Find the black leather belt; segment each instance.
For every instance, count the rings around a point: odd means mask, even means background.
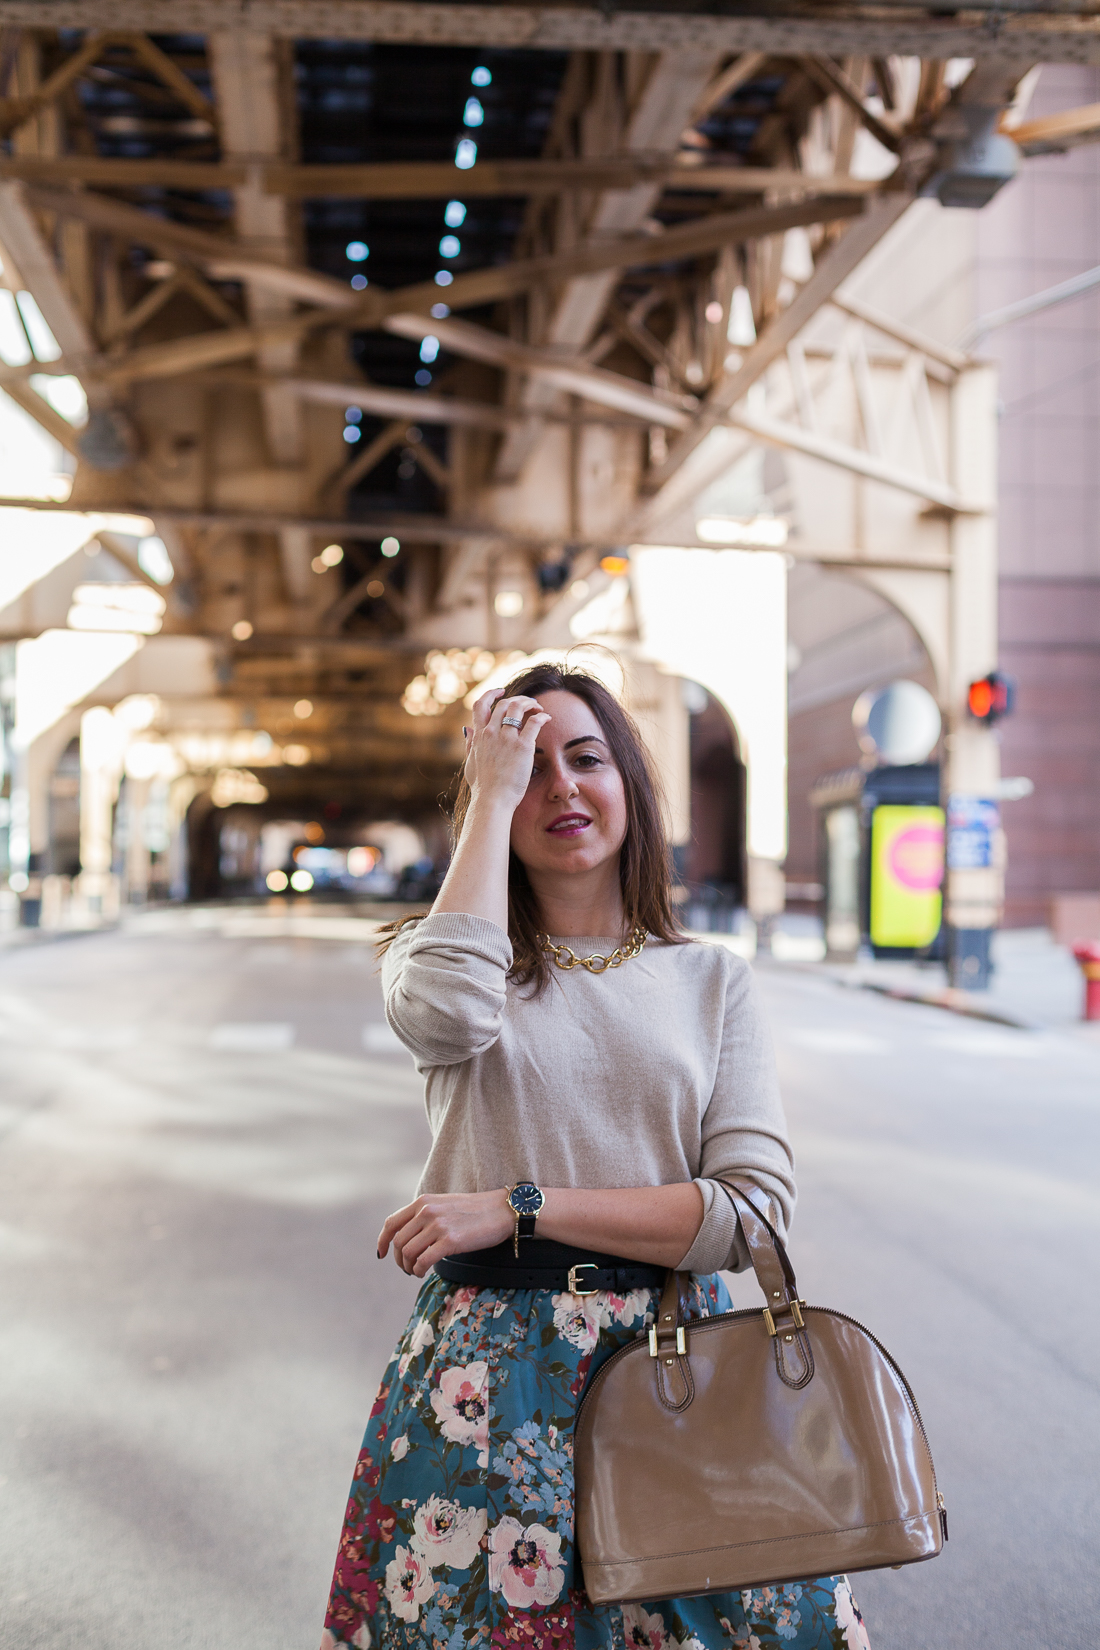
[[[435,1271],[444,1280],[481,1289],[548,1289],[586,1296],[605,1290],[621,1294],[640,1288],[661,1288],[666,1280],[666,1268],[634,1262],[616,1256],[598,1254],[547,1239],[521,1239],[519,1258],[515,1256],[511,1240],[492,1248],[443,1259],[435,1263]]]

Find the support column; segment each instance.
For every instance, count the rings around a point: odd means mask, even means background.
[[[117,916],[119,903],[118,878],[112,872],[113,819],[122,767],[124,734],[109,710],[101,706],[86,711],[81,721],[80,856],[79,898],[90,918],[109,920]]]
[[[995,510],[997,486],[997,375],[993,366],[981,365],[963,372],[951,390],[952,481],[965,498],[989,502],[985,513],[956,516],[951,526],[952,566],[950,577],[950,665],[944,792],[948,808],[952,798],[994,801],[1000,776],[1000,751],[996,733],[972,720],[966,707],[969,683],[997,668],[997,528]],[[944,914],[950,984],[968,989],[985,989],[989,980],[990,942],[1003,910],[1004,876],[997,831],[991,835],[987,865],[962,863],[959,837],[953,850],[949,818]]]

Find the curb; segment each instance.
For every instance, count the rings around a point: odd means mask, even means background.
[[[812,963],[769,959],[778,969],[787,969],[830,981],[845,990],[865,990],[891,999],[933,1007],[968,1018],[1004,1026],[1015,1030],[1033,1032],[1052,1029],[1037,1021],[1026,1019],[1007,1010],[975,1002],[971,993],[949,987],[922,989],[866,979],[846,979],[828,967]]]

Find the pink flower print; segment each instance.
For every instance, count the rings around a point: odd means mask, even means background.
[[[869,1640],[862,1617],[854,1600],[848,1579],[843,1577],[836,1587],[834,1596],[837,1625],[844,1635],[844,1640],[847,1650],[870,1650]]]
[[[459,1569],[469,1569],[478,1551],[487,1526],[487,1514],[484,1508],[463,1508],[434,1494],[415,1512],[412,1545],[425,1556],[431,1567],[442,1565]]]
[[[418,1620],[421,1606],[435,1593],[435,1585],[427,1560],[415,1551],[398,1546],[394,1559],[386,1566],[385,1592],[393,1613],[407,1623]]]
[[[622,1612],[625,1641],[628,1648],[633,1646],[640,1650],[662,1650],[670,1642],[662,1616],[648,1612],[643,1604],[629,1603],[623,1605]]]
[[[430,1394],[430,1401],[444,1437],[461,1445],[472,1445],[478,1449],[478,1466],[488,1466],[489,1430],[489,1371],[487,1362],[480,1360],[465,1366],[453,1367],[444,1371],[437,1386]]]
[[[557,1332],[571,1344],[583,1351],[591,1351],[598,1341],[601,1325],[602,1311],[598,1296],[582,1297],[563,1292],[552,1297],[554,1324]]]
[[[464,1286],[457,1289],[452,1296],[447,1297],[439,1322],[440,1335],[444,1335],[458,1319],[467,1317],[477,1292],[473,1286]]]
[[[564,1573],[560,1537],[538,1524],[524,1526],[515,1518],[504,1516],[493,1528],[490,1535],[489,1584],[491,1591],[500,1593],[512,1608],[523,1609],[551,1604],[561,1593]]]
[[[409,1439],[407,1433],[393,1440],[391,1448],[392,1456],[394,1460],[399,1461],[404,1458],[408,1452],[409,1446]]]
[[[625,1326],[629,1326],[639,1320],[644,1319],[651,1305],[652,1292],[644,1287],[631,1291],[622,1298],[614,1297],[613,1320]]]

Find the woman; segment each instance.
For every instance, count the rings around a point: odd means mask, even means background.
[[[658,790],[634,725],[599,681],[578,671],[540,666],[476,704],[455,817],[455,855],[431,914],[393,927],[382,966],[388,1019],[425,1074],[433,1144],[417,1198],[385,1220],[377,1251],[426,1283],[382,1383],[351,1488],[322,1646],[463,1650],[474,1645],[572,1649],[716,1650],[720,1646],[809,1650],[867,1644],[847,1583],[841,1576],[729,1595],[597,1609],[586,1599],[572,1544],[572,1432],[577,1405],[593,1371],[652,1321],[666,1267],[692,1271],[695,1315],[729,1308],[718,1269],[748,1262],[722,1176],[755,1182],[784,1231],[794,1206],[792,1162],[769,1044],[746,965],[723,948],[686,940],[675,926]]]

